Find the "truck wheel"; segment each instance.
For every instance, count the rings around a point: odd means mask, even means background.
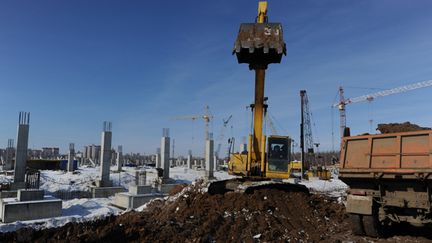
[[[365,233],[363,229],[362,215],[356,214],[349,214],[349,218],[351,222],[352,230],[355,235],[364,235]]]
[[[364,231],[367,236],[374,237],[379,237],[380,235],[380,226],[378,222],[377,218],[372,215],[363,215],[362,219],[364,228]]]

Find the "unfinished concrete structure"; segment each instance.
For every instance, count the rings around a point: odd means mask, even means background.
[[[212,157],[214,158],[213,161],[214,166],[214,170],[217,171],[219,170],[218,159],[219,158],[215,155]]]
[[[136,178],[135,185],[130,185],[128,192],[116,193],[112,204],[120,208],[127,209],[134,209],[139,207],[143,205],[153,199],[167,196],[169,192],[173,189],[176,184],[162,184],[146,185],[146,170],[137,170],[135,174],[136,174]]]
[[[161,161],[161,149],[159,148],[156,149],[155,165],[156,168],[162,168]]]
[[[17,136],[17,140],[15,160],[14,175],[14,181],[13,188],[19,189],[21,188],[25,188],[25,178],[27,159],[28,142],[29,130],[30,112],[19,112],[19,120]]]
[[[119,145],[117,151],[117,171],[120,171],[118,172],[122,171],[123,155],[122,149],[123,150],[121,145]]]
[[[210,136],[209,140],[206,140],[205,159],[205,175],[207,179],[213,179],[214,177],[214,142],[212,138],[212,136]]]
[[[135,173],[135,185],[138,186],[144,185],[148,184],[146,182],[147,178],[147,174],[145,170],[136,170]]]
[[[112,182],[110,180],[110,173],[111,153],[112,133],[111,128],[112,130],[112,126],[111,122],[107,122],[105,121],[103,125],[103,128],[101,142],[101,154],[100,156],[101,160],[100,175],[100,180],[98,186],[103,187],[108,187],[112,186]]]
[[[92,194],[94,198],[104,197],[108,197],[114,195],[115,193],[127,191],[122,187],[113,187],[112,182],[110,179],[110,170],[112,150],[111,151],[112,133],[112,126],[111,122],[106,122],[106,120],[103,124],[103,129],[101,143],[101,159],[100,176],[100,180],[96,180],[96,186],[90,187]]]
[[[163,135],[161,139],[161,161],[163,168],[163,179],[165,180],[169,179],[170,159],[170,144],[169,129],[167,128],[163,128]]]
[[[74,143],[70,143],[69,146],[68,160],[67,169],[68,172],[73,172],[74,170],[74,162],[75,154]]]
[[[186,163],[188,169],[192,169],[193,163],[192,150],[188,150],[188,154],[187,158]]]
[[[33,189],[21,189],[17,191],[17,196],[13,198],[4,198],[0,199],[0,218],[3,223],[8,223],[16,221],[31,220],[46,218],[57,217],[62,216],[62,200],[54,198],[49,196],[45,196],[43,190]]]
[[[14,140],[12,139],[8,139],[7,148],[6,146],[5,155],[5,161],[3,169],[6,170],[12,170],[14,167],[13,162],[13,158],[15,153],[14,144]]]

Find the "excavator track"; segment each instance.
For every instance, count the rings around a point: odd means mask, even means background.
[[[253,194],[255,190],[269,189],[273,189],[280,190],[286,192],[300,192],[304,193],[308,195],[310,194],[309,190],[304,185],[285,182],[276,181],[265,178],[242,177],[244,178],[237,178],[225,180],[211,182],[208,188],[208,193],[212,195],[219,194],[224,194],[228,192],[237,192],[249,194]]]

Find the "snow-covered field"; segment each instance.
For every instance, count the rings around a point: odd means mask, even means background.
[[[63,201],[63,211],[61,217],[37,220],[26,221],[22,221],[6,224],[0,223],[0,232],[13,231],[26,226],[37,228],[44,228],[59,227],[71,222],[82,222],[97,219],[112,214],[116,215],[124,212],[116,207],[110,205],[112,198],[97,198],[95,199],[75,199]],[[49,193],[53,193],[57,191],[89,191],[89,186],[93,185],[99,176],[99,167],[94,168],[86,167],[81,167],[74,173],[70,173],[62,171],[53,171],[45,170],[41,171],[41,183],[40,188]],[[348,185],[337,179],[333,179],[328,181],[318,180],[299,182],[310,189],[313,192],[322,193],[334,197],[340,197],[344,195]],[[198,171],[181,167],[170,168],[170,177],[178,183],[185,183],[190,184],[204,176],[204,171]],[[116,186],[120,185],[126,188],[135,182],[136,167],[124,167],[121,173],[115,172],[116,168],[112,167],[111,176],[110,178]],[[156,179],[157,171],[152,168],[142,168],[139,170],[145,170],[147,175],[146,183],[150,184]],[[217,180],[222,180],[234,177],[229,175],[224,171],[215,171],[214,175]],[[0,175],[0,182],[10,182],[13,177],[4,175]]]
[[[324,194],[331,197],[337,198],[342,197],[346,195],[346,191],[348,187],[345,183],[338,179],[325,180],[321,180],[317,179],[316,180],[312,180],[310,181],[306,180],[299,183],[304,185],[313,193],[317,193]]]
[[[111,214],[117,215],[123,211],[119,209],[110,205],[112,199],[106,198],[98,198],[96,199],[76,199],[65,201],[63,201],[63,205],[62,216],[53,218],[37,220],[21,221],[6,224],[0,223],[0,232],[5,232],[14,231],[20,228],[25,227],[30,227],[38,229],[56,227],[60,227],[70,222],[82,222],[87,221],[94,220],[105,217]]]
[[[22,221],[6,224],[0,223],[0,232],[4,232],[13,231],[23,227],[43,228],[60,227],[70,222],[81,222],[93,220],[113,214],[116,215],[124,211],[110,205],[112,198],[96,198],[94,199],[76,199],[63,201],[63,207],[62,216],[53,218],[37,220]],[[69,191],[88,191],[90,186],[94,183],[99,176],[99,167],[93,168],[81,167],[74,173],[70,173],[62,171],[55,171],[45,170],[41,171],[41,183],[40,188],[51,193],[62,190]],[[204,171],[200,171],[192,170],[181,167],[170,168],[170,177],[178,183],[185,183],[189,184],[193,182],[197,179],[204,176]],[[120,185],[126,188],[135,182],[135,167],[123,167],[124,171],[120,173],[114,172],[115,168],[113,166],[110,178],[115,185]],[[140,168],[147,171],[147,183],[150,183],[156,179],[157,171],[152,168]],[[215,177],[220,180],[231,178],[233,177],[222,171],[215,171]],[[0,175],[0,182],[9,182],[13,180],[13,176]]]
[[[41,171],[41,183],[40,188],[48,192],[53,192],[62,190],[71,191],[89,191],[89,187],[95,183],[99,176],[100,167],[93,168],[81,167],[76,172],[70,173],[63,171],[57,171],[45,170]],[[170,177],[178,183],[185,183],[190,184],[198,178],[204,176],[204,171],[198,171],[190,169],[189,170],[183,167],[170,168]],[[135,182],[135,175],[136,167],[123,167],[124,172],[119,173],[115,171],[116,167],[112,167],[110,178],[115,186],[122,186],[126,188]],[[142,168],[139,170],[145,170],[147,175],[147,183],[150,184],[156,179],[157,173],[155,169],[151,168]],[[215,177],[218,179],[223,179],[232,178],[226,172],[220,171],[215,171]]]

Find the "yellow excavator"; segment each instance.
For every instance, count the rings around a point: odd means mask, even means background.
[[[290,163],[290,157],[291,139],[287,136],[272,135],[267,138],[263,131],[263,123],[267,108],[267,97],[264,96],[265,78],[265,73],[269,64],[276,63],[280,63],[283,55],[286,55],[286,45],[283,38],[283,32],[281,23],[269,23],[267,13],[267,1],[260,1],[258,7],[258,14],[254,23],[242,23],[236,40],[234,46],[233,52],[237,57],[238,63],[244,63],[249,64],[249,69],[255,71],[255,94],[254,103],[250,105],[253,116],[253,129],[252,133],[249,137],[247,152],[235,153],[231,154],[228,164],[228,170],[229,174],[241,176],[239,179],[222,181],[217,183],[213,183],[209,189],[210,194],[212,189],[219,190],[234,190],[241,184],[250,183],[251,185],[255,183],[259,185],[267,184],[273,187],[272,183],[261,183],[265,181],[288,179],[294,170],[301,172],[301,164],[297,163]],[[299,185],[289,184],[289,190],[296,189],[302,191],[307,191],[306,187]]]

